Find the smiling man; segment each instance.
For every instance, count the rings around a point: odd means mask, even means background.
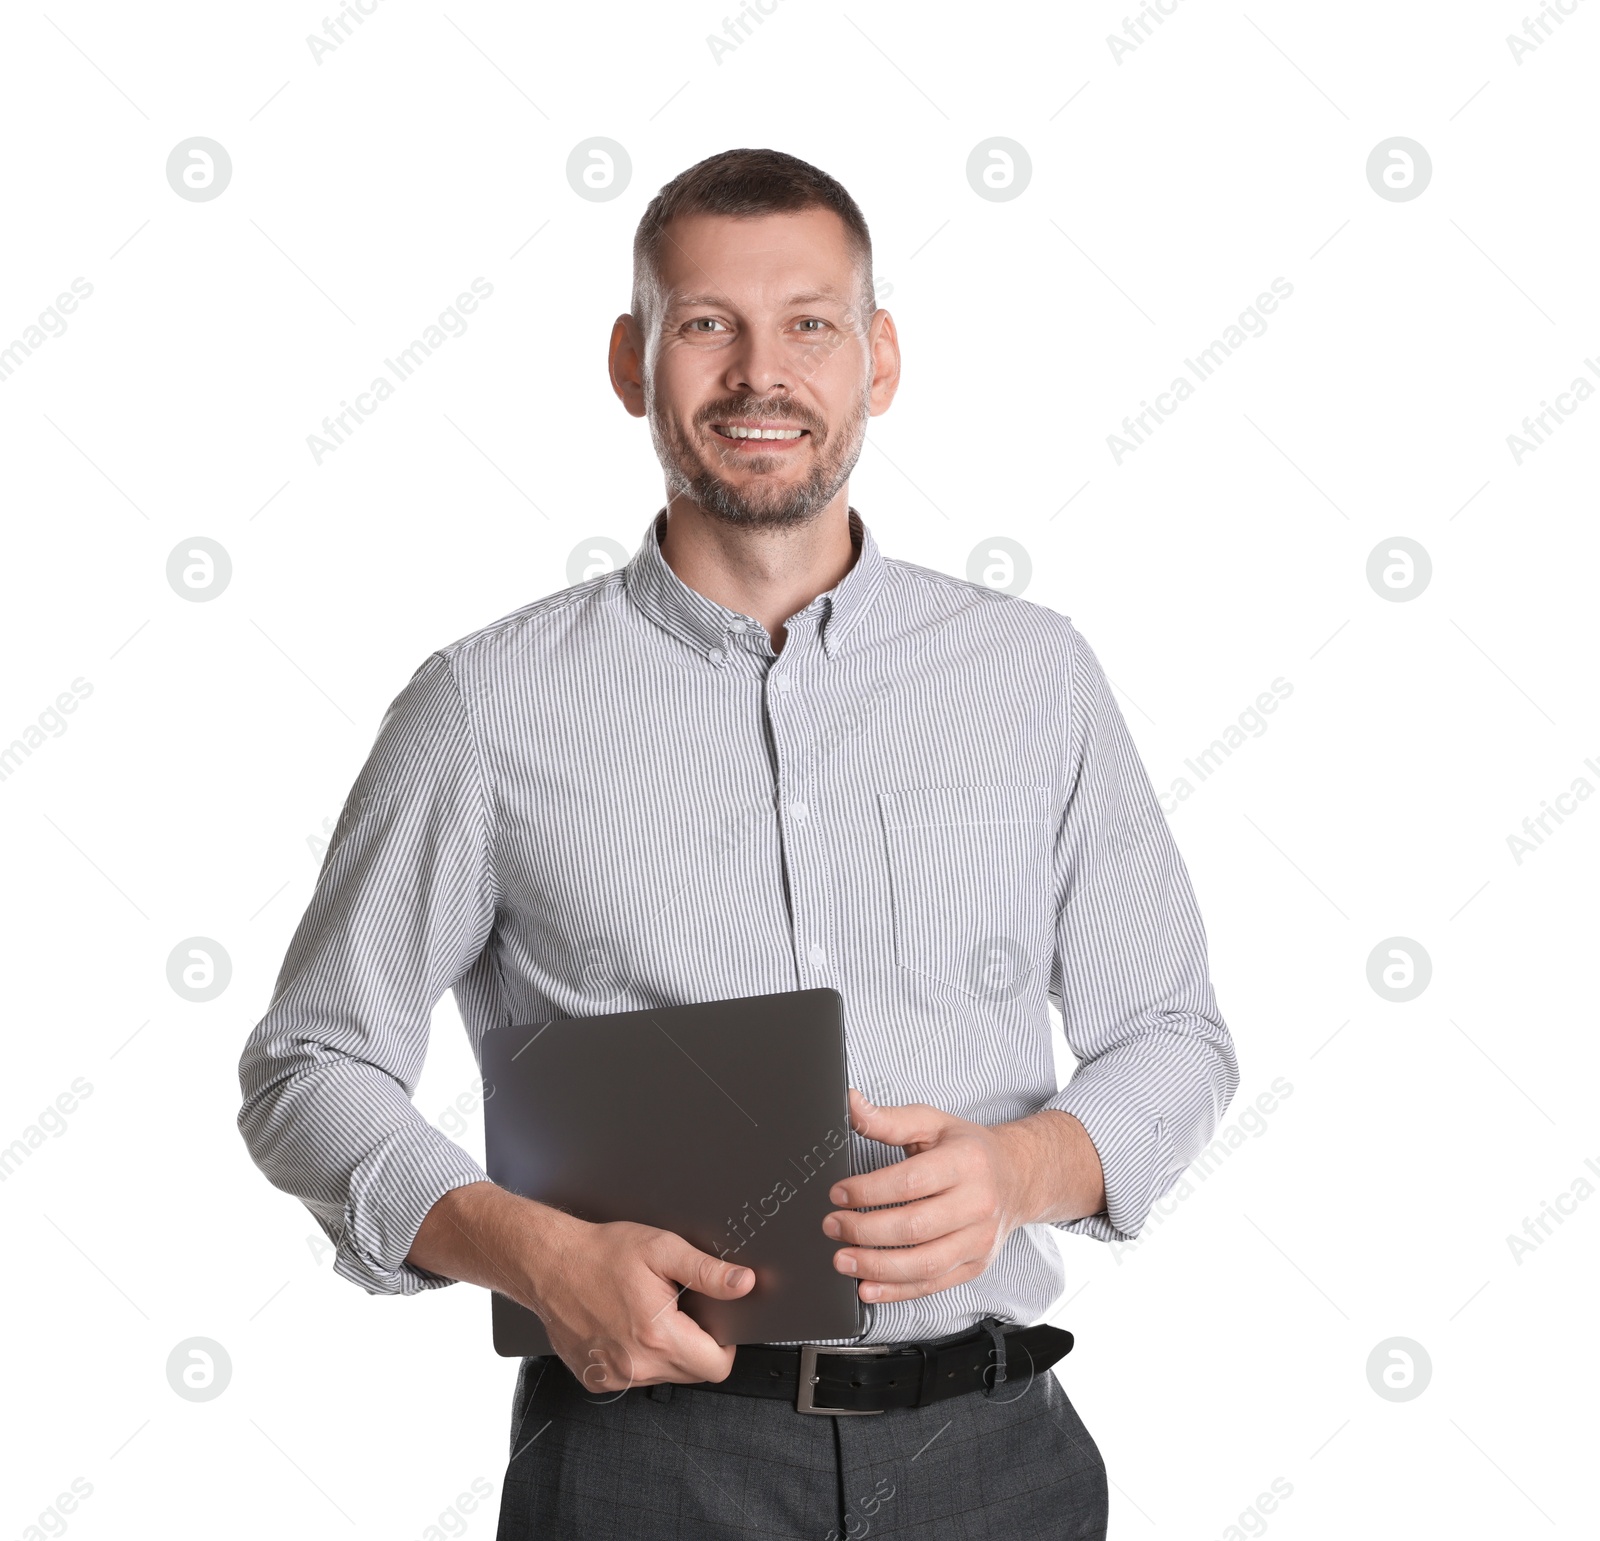
[[[1238,1085],[1237,1057],[1209,983],[1204,933],[1185,869],[1094,652],[1064,615],[883,554],[847,494],[869,420],[892,404],[901,368],[895,325],[873,296],[869,233],[855,202],[831,176],[778,151],[734,150],[704,160],[669,183],[644,212],[635,240],[633,301],[610,335],[610,380],[625,410],[648,421],[668,496],[626,567],[538,600],[430,655],[393,703],[349,799],[267,1011],[241,1058],[241,1131],[269,1179],[305,1201],[337,1246],[335,1270],[374,1293],[405,1294],[462,1280],[501,1290],[541,1314],[556,1354],[521,1363],[498,1537],[916,1537],[1104,1537],[1108,1490],[1102,1456],[1052,1368],[1071,1337],[1041,1322],[1063,1291],[1063,1261],[1049,1229],[1127,1241],[1209,1138]],[[867,1331],[852,1341],[719,1346],[676,1304],[684,1287],[731,1299],[755,1281],[673,1234],[636,1223],[594,1224],[504,1191],[412,1105],[434,1004],[452,988],[474,1046],[494,1026],[827,985],[843,993],[851,1086],[849,1164],[823,1228],[866,1305]],[[1078,1063],[1065,1088],[1053,1076],[1051,1002]]]

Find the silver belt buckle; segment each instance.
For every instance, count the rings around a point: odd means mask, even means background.
[[[796,1410],[800,1412],[837,1416],[862,1416],[882,1413],[884,1409],[849,1409],[814,1406],[814,1389],[819,1379],[816,1373],[817,1353],[838,1354],[882,1354],[883,1350],[876,1346],[844,1346],[822,1347],[815,1345],[803,1345],[800,1350],[799,1384],[797,1389]]]

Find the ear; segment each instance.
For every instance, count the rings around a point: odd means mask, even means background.
[[[868,328],[868,347],[872,365],[872,372],[869,393],[869,415],[876,416],[886,411],[894,399],[900,381],[901,361],[896,331],[890,312],[880,308],[873,315]]]
[[[614,323],[609,346],[608,366],[611,383],[614,391],[630,415],[643,418],[646,414],[643,374],[644,367],[643,340],[637,324],[631,314],[622,314]]]

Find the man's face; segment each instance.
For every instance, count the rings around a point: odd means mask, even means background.
[[[790,526],[813,519],[845,485],[861,451],[868,417],[887,406],[893,387],[874,389],[874,338],[894,337],[885,312],[862,316],[859,272],[841,220],[830,209],[815,209],[749,218],[696,215],[673,220],[665,230],[656,302],[641,322],[643,406],[671,496],[686,496],[712,517],[746,528]]]

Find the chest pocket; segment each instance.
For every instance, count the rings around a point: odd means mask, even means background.
[[[1047,954],[1051,927],[1050,849],[1053,830],[1050,789],[1041,786],[996,784],[897,790],[878,794],[890,883],[895,964],[931,976],[969,995],[1008,999],[1018,993]]]

